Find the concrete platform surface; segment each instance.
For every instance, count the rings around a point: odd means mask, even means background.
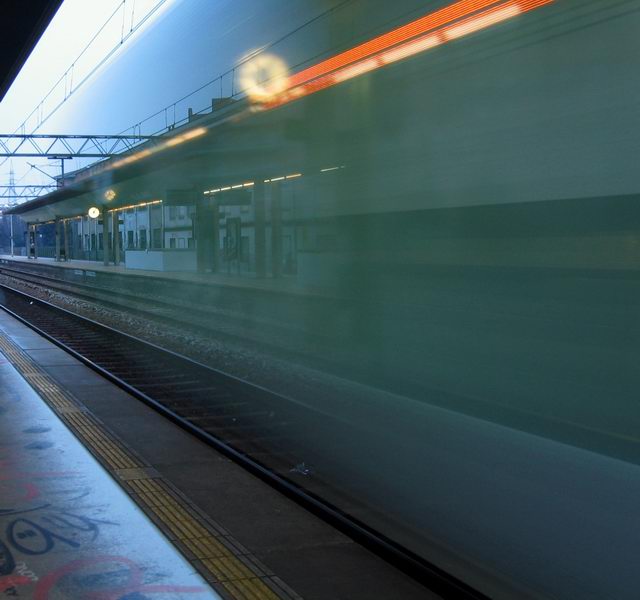
[[[195,571],[71,433],[4,356],[0,357],[0,596],[43,599],[124,598],[141,600],[145,598],[191,598],[195,600],[221,598]],[[38,339],[26,334],[23,339]]]

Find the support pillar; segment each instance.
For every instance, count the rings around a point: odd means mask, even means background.
[[[63,236],[64,258],[65,262],[66,261],[70,260],[70,251],[69,234],[69,230],[70,224],[68,220],[62,220]]]
[[[109,224],[109,214],[105,206],[102,210],[103,248],[103,264],[107,267],[110,263],[110,251]]]
[[[38,256],[38,231],[34,223],[29,223],[27,226],[27,258],[32,258],[35,260]]]
[[[26,240],[26,250],[27,258],[30,259],[34,258],[34,253],[35,237],[33,225],[28,223],[27,225]]]
[[[271,184],[272,195],[271,193],[271,240],[272,262],[272,277],[279,278],[282,274],[282,214],[281,205],[282,191],[280,182],[275,182]]]
[[[211,208],[211,221],[210,225],[212,234],[211,238],[212,248],[212,271],[215,273],[219,272],[220,268],[220,214],[218,202],[214,199]]]
[[[112,215],[113,244],[114,264],[117,267],[120,263],[120,248],[121,244],[120,241],[119,220],[118,211],[115,210],[111,213]]]
[[[199,272],[215,272],[217,268],[218,222],[217,218],[218,212],[217,205],[213,199],[201,197],[196,200],[196,211],[195,218],[197,267]]]
[[[60,219],[56,217],[54,221],[55,245],[55,253],[54,260],[58,263],[61,259],[61,250],[60,227]]]
[[[266,275],[266,220],[265,197],[265,185],[262,177],[257,178],[253,187],[254,215],[254,225],[255,229],[254,233],[255,249],[255,270],[257,278],[264,278]]]

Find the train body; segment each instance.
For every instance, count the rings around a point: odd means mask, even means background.
[[[255,328],[277,323],[283,338],[271,340],[274,360],[291,360],[306,373],[280,382],[278,391],[309,411],[295,441],[301,464],[308,461],[330,500],[418,554],[496,597],[631,598],[637,576],[625,553],[637,553],[637,535],[623,525],[633,514],[633,494],[623,493],[624,480],[636,491],[640,485],[638,444],[639,328],[640,207],[638,203],[640,6],[638,1],[560,0],[548,2],[483,2],[491,11],[516,6],[522,14],[440,38],[438,43],[385,65],[381,58],[324,86],[274,104],[252,102],[242,88],[241,68],[224,79],[211,115],[194,116],[185,128],[205,128],[203,136],[127,166],[77,175],[78,193],[30,211],[31,222],[68,217],[71,258],[100,260],[117,246],[126,267],[208,273],[241,290],[218,293],[226,312]],[[309,2],[307,23],[256,54],[285,62],[292,76],[377,36],[453,6],[474,4],[469,2]],[[246,3],[279,33],[290,3]],[[121,204],[105,205],[106,237],[84,210],[112,188]],[[222,40],[233,38],[245,53],[256,49],[232,26]],[[617,503],[617,515],[603,520],[601,508]],[[182,300],[199,302],[186,287]]]

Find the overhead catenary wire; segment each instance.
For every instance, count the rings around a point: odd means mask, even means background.
[[[71,64],[21,123],[12,133],[26,132],[29,120],[37,114],[36,125],[29,133],[35,133],[66,101],[75,92],[112,57],[115,52],[163,5],[168,1],[160,0],[134,25],[134,16],[132,11],[131,29],[125,34],[124,29],[126,0],[123,0],[98,29]],[[74,87],[73,81],[77,63],[87,52],[109,25],[117,16],[122,9],[123,15],[123,26],[120,40]],[[61,84],[65,84],[65,92],[63,96],[63,100],[58,103],[45,115],[44,104],[58,88]],[[5,164],[6,158],[0,164]]]

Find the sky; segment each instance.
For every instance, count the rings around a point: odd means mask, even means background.
[[[81,133],[68,130],[68,119],[61,119],[65,112],[64,104],[55,112],[56,107],[69,98],[71,90],[75,94],[91,85],[111,63],[124,53],[179,0],[65,0],[17,77],[0,106],[0,133],[14,133],[25,122],[24,133]],[[0,165],[0,180],[7,180],[11,162],[17,178],[24,177],[20,183],[43,183],[52,181],[26,165],[27,161],[16,159]],[[51,167],[48,159],[30,159],[46,171],[57,174],[57,167]],[[103,67],[79,85],[113,49],[117,49]],[[143,19],[154,9],[153,14],[142,24]],[[49,113],[53,113],[46,122],[40,123]]]

